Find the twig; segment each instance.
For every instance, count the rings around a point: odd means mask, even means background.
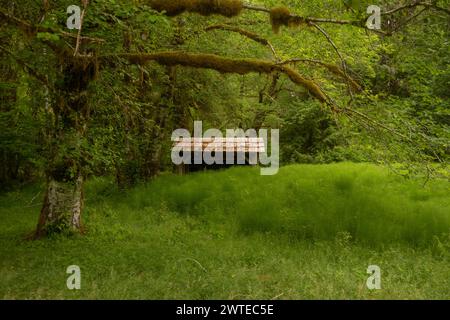
[[[397,31],[399,30],[404,26],[416,18],[428,9],[426,8],[424,8],[416,14],[409,18],[398,26],[393,30],[388,33],[392,34]]]
[[[274,47],[273,46],[268,40],[262,37],[257,34],[237,27],[227,25],[223,25],[220,24],[216,25],[212,25],[206,28],[205,27],[205,31],[218,30],[223,30],[238,33],[252,40],[268,47],[269,47],[277,61],[279,61],[279,59]]]
[[[373,124],[374,125],[384,129],[402,138],[407,141],[411,141],[411,139],[399,132],[377,121],[366,115],[365,114],[353,109],[347,107],[343,107],[341,110],[347,113],[355,114],[368,122]]]
[[[64,31],[55,29],[48,27],[44,27],[32,24],[26,21],[17,18],[1,10],[0,11],[0,17],[4,18],[21,29],[27,31],[35,33],[36,32],[43,32],[55,34],[64,37],[68,38],[77,39],[77,35]],[[93,42],[103,43],[106,40],[99,38],[83,36],[79,36],[80,41]]]
[[[318,65],[323,67],[327,69],[331,72],[351,82],[352,87],[357,91],[362,91],[362,89],[360,85],[351,77],[348,74],[346,75],[341,68],[333,64],[327,63],[319,60],[303,58],[293,58],[280,62],[279,65],[295,63],[299,62],[304,63],[309,63]]]
[[[346,80],[349,94],[351,99],[349,103],[350,105],[354,98],[354,97],[352,89],[347,71],[347,64],[345,60],[334,42],[328,33],[321,27],[315,23],[309,23],[315,28],[321,32],[332,46],[336,52],[339,57],[340,58],[343,70]]]
[[[401,6],[386,12],[382,13],[382,15],[390,15],[399,11],[412,8],[419,6],[423,6],[428,9],[435,9],[433,10],[444,12],[450,15],[450,10],[440,7],[435,4],[425,2],[415,1],[415,2]]]

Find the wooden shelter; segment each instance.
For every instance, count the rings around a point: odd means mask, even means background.
[[[189,152],[191,161],[177,166],[177,171],[182,174],[184,173],[204,170],[209,169],[221,169],[236,165],[254,165],[258,164],[250,159],[258,159],[258,154],[266,152],[266,146],[263,138],[253,137],[245,137],[189,138],[180,137],[174,141],[173,147],[185,154]],[[222,153],[222,163],[207,164],[204,160],[204,156],[205,152],[215,157],[218,153]],[[202,163],[193,163],[196,156],[202,160]],[[230,163],[229,159],[234,159],[233,163]]]

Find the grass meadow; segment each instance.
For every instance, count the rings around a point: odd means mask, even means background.
[[[424,187],[421,179],[405,179],[380,166],[365,164],[342,163],[326,165],[296,165],[283,167],[277,176],[260,176],[258,168],[234,168],[222,171],[197,173],[185,176],[165,175],[122,194],[111,179],[94,177],[87,182],[84,219],[87,235],[55,235],[40,241],[28,241],[23,239],[36,225],[44,185],[31,185],[21,190],[0,195],[0,298],[5,299],[331,299],[448,299],[450,295],[450,186],[447,180],[431,180]],[[66,286],[66,268],[70,265],[80,265],[82,275],[81,290],[69,291]],[[368,265],[378,265],[381,269],[381,290],[369,290],[366,285]]]

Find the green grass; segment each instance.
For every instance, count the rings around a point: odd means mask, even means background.
[[[329,165],[297,165],[282,168],[278,175],[270,177],[260,176],[258,168],[236,168],[220,172],[201,173],[182,177],[166,175],[122,195],[108,179],[91,179],[87,184],[84,220],[88,231],[87,236],[57,237],[33,242],[21,240],[24,235],[35,227],[42,194],[38,185],[0,196],[0,299],[26,298],[151,299],[330,299],[448,299],[450,295],[450,194],[448,181],[441,180],[431,181],[423,188],[423,181],[397,177],[381,167],[345,163]],[[82,272],[82,290],[70,292],[66,287],[66,267],[73,264],[80,265]],[[367,267],[373,264],[380,266],[382,273],[382,290],[369,291],[366,286]]]

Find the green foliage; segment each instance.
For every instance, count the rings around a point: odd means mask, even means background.
[[[27,22],[40,21],[39,26],[45,28],[34,35],[30,29],[25,34],[10,24],[2,25],[2,39],[9,49],[1,55],[12,74],[5,72],[1,82],[8,86],[14,78],[22,99],[9,101],[9,108],[0,120],[5,129],[0,148],[19,158],[19,170],[37,171],[29,176],[42,175],[42,159],[47,159],[47,168],[55,161],[48,161],[58,152],[78,161],[86,174],[116,174],[125,186],[149,179],[163,171],[171,171],[170,155],[170,133],[175,128],[191,128],[193,120],[204,120],[206,127],[281,128],[282,163],[346,161],[402,162],[423,167],[432,162],[448,163],[450,142],[448,82],[449,77],[448,22],[445,15],[432,11],[423,13],[391,37],[380,37],[355,27],[327,24],[323,26],[345,60],[348,74],[364,87],[364,92],[354,95],[351,107],[392,129],[410,137],[411,141],[394,138],[392,132],[381,133],[380,127],[364,120],[348,119],[314,103],[307,91],[292,84],[284,74],[274,81],[274,74],[222,75],[214,71],[177,67],[164,68],[154,63],[135,66],[120,57],[100,66],[85,92],[89,108],[87,116],[80,118],[76,112],[64,114],[62,122],[58,102],[68,94],[57,91],[65,82],[61,74],[61,58],[53,46],[60,46],[71,52],[75,49],[77,30],[66,30],[66,7],[73,3],[65,1],[52,1],[48,8],[42,8],[40,3],[19,2],[14,6],[5,3],[3,10]],[[127,52],[151,53],[159,51],[180,51],[214,54],[234,59],[285,60],[294,58],[323,61],[323,65],[301,62],[289,66],[307,80],[312,79],[340,106],[347,105],[350,99],[346,81],[323,66],[342,66],[340,57],[323,34],[297,20],[288,17],[287,13],[304,16],[344,19],[363,19],[368,4],[377,4],[385,8],[394,8],[398,4],[386,1],[315,1],[301,2],[266,0],[257,3],[271,9],[273,27],[288,26],[278,34],[273,34],[269,14],[241,9],[240,1],[223,1],[211,7],[202,1],[160,2],[161,1],[90,1],[83,24],[82,35],[103,40],[99,42],[81,42],[80,53],[97,56],[112,55]],[[232,25],[257,35],[272,45],[274,50],[239,34],[221,30],[205,31],[207,27],[215,24]],[[83,139],[53,139],[68,129],[66,125],[83,121],[87,129]],[[402,11],[390,17],[391,26],[397,26],[420,9],[416,8],[406,12]],[[176,18],[163,15],[164,6],[177,11]],[[42,91],[42,79],[36,79],[36,72],[48,81]],[[437,5],[445,8],[449,1],[438,1]],[[20,114],[22,123],[10,120]],[[211,15],[223,10],[233,14]],[[21,139],[10,132],[21,132]],[[318,89],[316,83],[308,87]]]
[[[335,151],[336,146],[343,143],[342,135],[338,131],[335,121],[318,103],[298,102],[287,105],[281,117],[283,117],[280,134],[281,158],[284,163],[305,163],[324,162],[324,154],[329,154]]]
[[[46,32],[39,32],[38,34],[37,32],[36,38],[40,40],[50,41],[55,42],[60,40],[59,36],[56,34],[54,34]]]

